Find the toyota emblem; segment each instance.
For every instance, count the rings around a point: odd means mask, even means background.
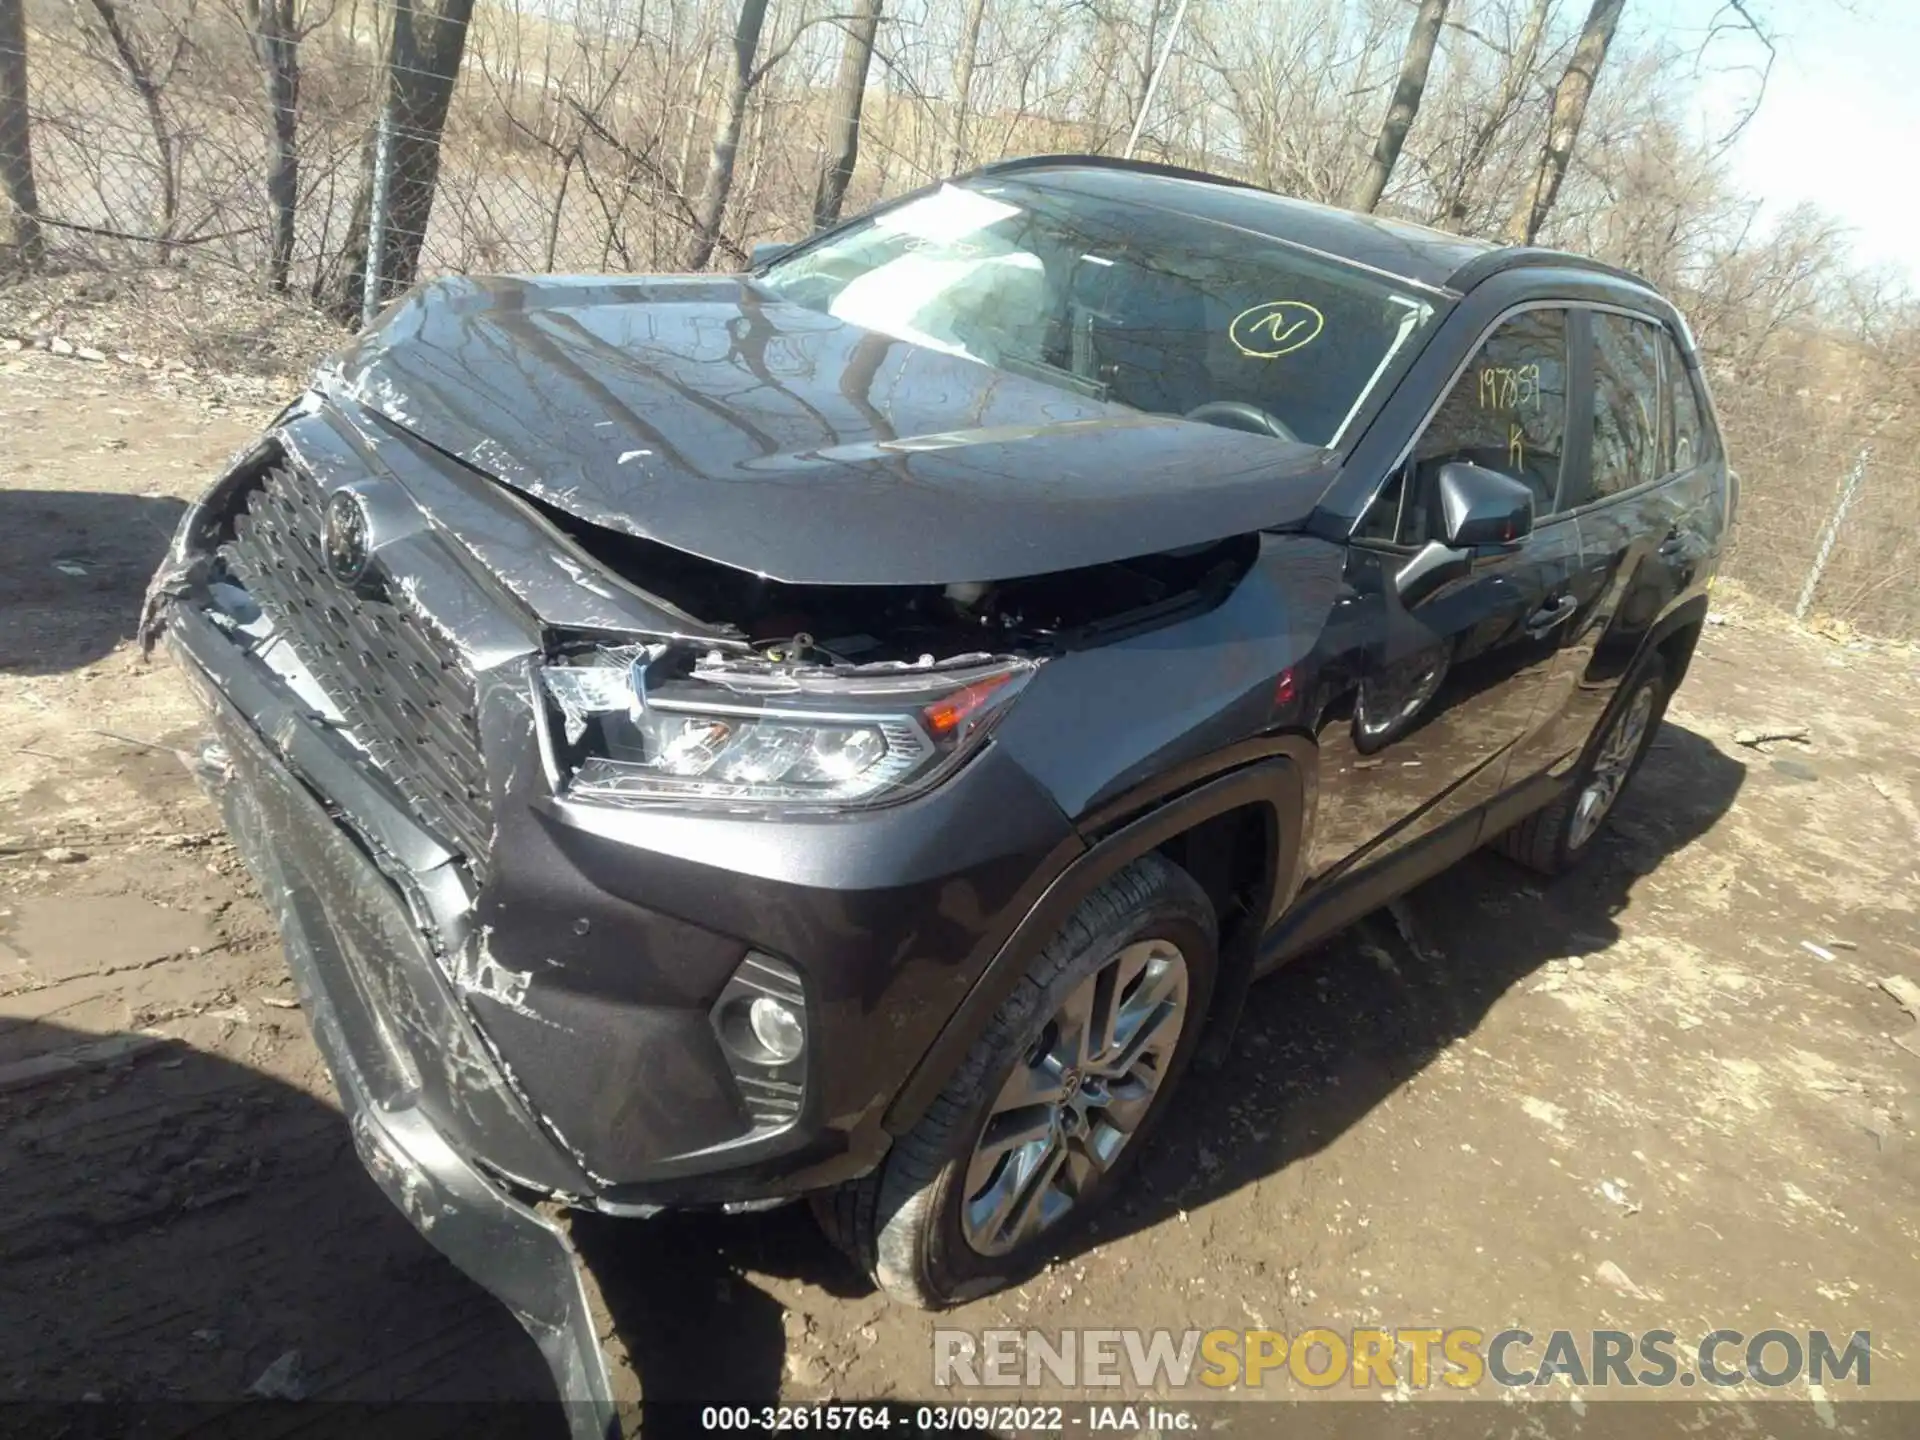
[[[322,534],[323,557],[329,573],[343,584],[356,585],[364,577],[371,559],[368,516],[364,503],[358,495],[348,490],[334,492],[327,505]]]

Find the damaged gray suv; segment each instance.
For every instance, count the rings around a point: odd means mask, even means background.
[[[188,514],[150,597],[142,635],[166,638],[212,718],[202,769],[280,921],[291,965],[367,1167],[435,1244],[506,1300],[541,1342],[567,1394],[602,1401],[620,1387],[596,1341],[592,1276],[575,1265],[567,1217],[812,1199],[834,1238],[892,1295],[935,1306],[1017,1279],[1127,1177],[1195,1056],[1227,1045],[1250,980],[1486,842],[1552,872],[1590,848],[1688,668],[1734,498],[1706,387],[1683,319],[1641,279],[1565,253],[1499,248],[1155,165],[1060,157],[1004,163],[904,198],[729,276],[449,279],[415,289],[337,358]]]

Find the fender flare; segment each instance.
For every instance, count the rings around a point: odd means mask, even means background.
[[[1304,834],[1314,795],[1315,752],[1305,738],[1289,736],[1272,739],[1260,747],[1265,753],[1165,799],[1105,834],[1061,870],[1002,944],[893,1099],[884,1116],[884,1128],[895,1137],[910,1129],[930,1107],[1034,958],[1092,891],[1132,861],[1212,818],[1252,805],[1268,808],[1272,854],[1257,908],[1223,943],[1203,1058],[1223,1052],[1250,982],[1259,939],[1286,908],[1298,886]]]
[[[1704,627],[1709,607],[1709,595],[1703,590],[1698,590],[1678,601],[1650,626],[1635,658],[1636,665],[1648,654],[1662,647],[1680,631],[1691,628],[1695,631],[1695,642]],[[1669,676],[1670,689],[1676,689],[1683,678],[1691,661],[1694,646],[1690,642],[1680,659],[1677,672]]]

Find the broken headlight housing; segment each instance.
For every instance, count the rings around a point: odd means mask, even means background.
[[[746,808],[849,809],[899,801],[939,783],[977,749],[1036,667],[1032,661],[973,655],[947,664],[847,667],[782,663],[756,655],[690,654],[670,646],[588,646],[575,649],[541,668],[541,680],[559,724],[549,726],[566,792],[572,798],[610,804],[718,804]]]

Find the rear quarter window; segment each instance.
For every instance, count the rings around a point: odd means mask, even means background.
[[[1661,432],[1661,412],[1667,408],[1662,396],[1660,348],[1664,332],[1649,322],[1609,312],[1592,313],[1593,413],[1591,476],[1592,498],[1606,498],[1659,478],[1666,471]]]
[[[1668,406],[1668,434],[1662,449],[1670,472],[1686,471],[1711,458],[1714,452],[1713,436],[1698,391],[1697,382],[1673,336],[1663,330],[1661,335],[1662,361],[1665,375]]]

